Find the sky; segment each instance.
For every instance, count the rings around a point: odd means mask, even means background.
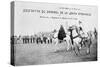
[[[82,26],[84,30],[84,31],[88,32],[86,31],[93,30],[95,26],[97,29],[98,27],[98,23],[97,19],[98,21],[97,16],[98,18],[97,13],[97,7],[93,6],[84,6],[76,5],[56,4],[39,3],[23,2],[15,2],[14,23],[14,31],[15,35],[34,35],[35,33],[42,32],[49,32],[54,30],[55,29],[59,30],[61,24],[62,26],[63,24],[64,29],[66,29],[71,25],[78,25],[79,20],[80,21],[82,22]],[[66,11],[70,12],[71,11],[76,12],[91,13],[91,16],[87,16],[71,15],[67,15],[51,14],[46,14],[46,13],[44,14],[40,13],[24,12],[23,13],[23,9],[33,9],[44,10],[59,11],[63,11],[67,12]],[[60,7],[69,8],[76,8],[81,10],[73,10],[59,9]],[[61,17],[68,18],[66,19],[54,19],[51,17],[63,18]],[[40,16],[45,17],[45,18],[40,18]],[[49,18],[46,18],[47,16]]]

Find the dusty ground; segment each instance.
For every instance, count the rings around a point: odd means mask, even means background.
[[[96,42],[95,40],[91,47],[91,54],[87,55],[86,54],[86,48],[83,48],[81,51],[81,55],[76,56],[74,52],[75,51],[66,51],[66,44],[64,43],[56,45],[52,44],[17,44],[15,45],[16,49],[15,58],[15,64],[18,65],[29,65],[44,64],[49,64],[53,63],[51,64],[57,63],[61,63],[74,62],[89,61],[95,61],[97,58],[97,54],[96,56],[97,52],[97,49]]]

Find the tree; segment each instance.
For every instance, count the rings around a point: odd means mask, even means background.
[[[64,40],[62,39],[66,37],[66,35],[65,31],[62,25],[61,26],[58,33],[58,39],[60,40]]]

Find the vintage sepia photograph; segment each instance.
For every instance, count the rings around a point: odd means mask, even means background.
[[[95,6],[78,5],[66,4],[45,3],[28,2],[18,1],[15,1],[11,2],[11,39],[10,37],[11,43],[11,65],[17,66],[30,65],[50,64],[65,63],[80,62],[93,61],[97,61],[98,57],[97,58],[98,34],[98,16],[97,7]]]

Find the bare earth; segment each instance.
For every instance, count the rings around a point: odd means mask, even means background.
[[[72,51],[66,51],[66,44],[64,43],[56,45],[52,44],[16,44],[15,47],[15,65],[19,66],[20,65],[33,65],[44,64],[48,64],[63,63],[75,62],[88,61],[96,61],[97,59],[97,45],[95,41],[94,42],[91,47],[91,53],[88,55],[86,55],[86,48],[82,48],[81,51],[81,55],[76,56],[74,52],[75,51],[70,50]]]

